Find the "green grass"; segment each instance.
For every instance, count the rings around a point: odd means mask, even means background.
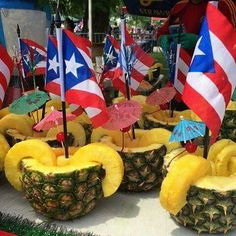
[[[15,234],[18,236],[95,236],[95,234],[91,233],[86,233],[76,232],[72,230],[68,230],[64,228],[60,227],[55,226],[57,225],[47,223],[45,222],[38,224],[35,223],[23,218],[19,216],[12,216],[0,212],[0,230],[11,233]]]

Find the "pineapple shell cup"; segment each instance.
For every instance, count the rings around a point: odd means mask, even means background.
[[[46,143],[40,140],[31,139],[15,144],[9,151],[5,159],[5,173],[6,177],[12,186],[19,191],[23,191],[26,198],[37,213],[44,215],[45,217],[57,220],[69,220],[77,218],[87,214],[94,209],[99,199],[112,195],[118,188],[123,177],[123,164],[122,160],[117,152],[105,145],[95,143],[82,147],[66,160],[63,156],[56,156],[52,148]]]
[[[120,132],[101,130],[96,129],[92,135],[92,141],[99,140],[101,142],[106,144],[115,150],[119,153],[124,163],[124,177],[121,184],[120,189],[124,191],[138,192],[151,190],[160,187],[161,183],[163,179],[162,172],[163,162],[163,158],[166,153],[167,152],[180,146],[180,143],[173,143],[169,145],[168,141],[171,134],[168,130],[163,129],[143,130],[135,130],[136,139],[131,141],[127,132],[124,137],[124,148],[122,148],[122,133]],[[97,131],[97,136],[95,139],[96,133]]]
[[[219,141],[213,145],[210,148],[207,160],[200,156],[192,155],[185,155],[176,160],[171,164],[166,177],[163,182],[161,187],[160,198],[161,205],[168,211],[170,212],[172,217],[178,224],[201,233],[226,233],[236,227],[236,158],[236,144],[229,140],[224,139]]]

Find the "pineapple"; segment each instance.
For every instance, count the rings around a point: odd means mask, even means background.
[[[236,143],[231,142],[228,140],[220,140],[213,145],[209,150],[208,161],[199,156],[189,155],[182,156],[171,164],[169,171],[161,186],[160,199],[162,206],[170,212],[174,220],[180,224],[191,229],[195,230],[199,233],[205,232],[210,233],[225,233],[236,227],[236,209],[235,205],[236,187]]]
[[[4,160],[7,153],[10,148],[9,145],[4,136],[0,134],[0,171],[2,171],[4,167]]]
[[[90,212],[95,206],[98,200],[103,197],[107,197],[113,194],[118,188],[121,182],[123,175],[123,164],[122,160],[117,152],[105,145],[94,143],[80,148],[77,152],[68,159],[66,159],[62,156],[57,157],[50,146],[46,143],[40,140],[31,139],[15,144],[9,151],[5,159],[5,171],[6,177],[13,187],[19,190],[23,190],[27,199],[28,199],[35,211],[42,214],[47,217],[58,220],[67,220],[76,218],[84,215]]]
[[[182,116],[186,119],[191,119],[191,110],[179,111],[174,111],[173,117],[170,117],[170,111],[167,110],[163,111],[162,110],[154,113],[145,113],[143,114],[144,124],[144,129],[160,128],[164,128],[169,130],[172,131],[176,125],[180,122],[180,116]]]
[[[9,114],[10,113],[8,109],[8,107],[4,107],[6,108],[0,109],[0,119]]]
[[[236,101],[230,101],[230,102],[225,113],[225,115],[222,124],[220,136],[222,138],[228,138],[236,142]]]
[[[169,145],[168,141],[171,134],[169,131],[162,129],[157,129],[148,131],[144,130],[135,130],[136,140],[130,140],[130,134],[124,133],[124,148],[122,148],[122,133],[118,131],[105,131],[101,129],[94,129],[92,136],[92,141],[99,141],[108,145],[118,152],[122,158],[124,163],[124,177],[120,189],[127,191],[145,191],[150,190],[161,185],[162,179],[162,175],[163,157],[167,151],[165,150],[170,150],[175,147],[176,148],[180,146],[180,144],[176,143]]]

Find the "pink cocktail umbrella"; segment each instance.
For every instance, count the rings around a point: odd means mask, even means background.
[[[103,125],[103,126],[105,129],[114,130],[120,130],[125,128],[133,124],[139,119],[141,112],[141,106],[138,102],[134,101],[126,101],[124,102],[118,103],[108,107],[109,118],[108,122]]]
[[[55,111],[53,106],[52,108],[51,106],[52,112],[45,116],[38,124],[34,126],[34,129],[37,131],[44,130],[48,130],[53,127],[60,125],[63,123],[63,117],[62,112],[60,112],[56,110]],[[66,120],[69,121],[71,121],[75,119],[76,117],[75,115],[71,114],[67,114],[66,116]]]
[[[174,97],[176,93],[176,91],[174,87],[163,87],[165,88],[158,89],[152,93],[152,94],[147,97],[146,102],[151,105],[159,105],[167,103],[171,101]]]

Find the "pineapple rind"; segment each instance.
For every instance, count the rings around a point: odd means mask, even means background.
[[[31,139],[33,140],[29,140],[23,141],[14,145],[8,152],[5,158],[4,166],[5,172],[6,177],[10,183],[16,190],[21,191],[22,187],[20,181],[22,173],[20,169],[20,165],[21,161],[25,158],[32,158],[37,160],[41,163],[48,166],[52,166],[56,165],[56,156],[50,146],[46,143],[39,140]]]
[[[29,159],[22,160],[22,169],[23,173],[21,178],[23,189],[27,198],[36,212],[40,213],[49,218],[60,220],[69,220],[77,218],[87,214],[96,206],[97,200],[103,197],[101,182],[101,166],[96,163],[83,163],[75,167],[71,165],[59,167],[49,167],[39,164],[37,160]]]

